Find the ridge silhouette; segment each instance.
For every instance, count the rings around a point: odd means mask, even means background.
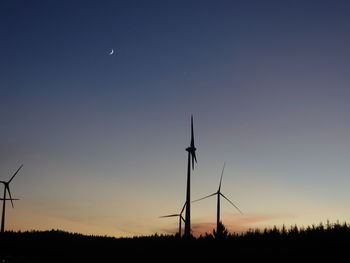
[[[300,228],[295,225],[287,229],[285,225],[281,228],[274,227],[269,229],[253,229],[241,234],[226,232],[223,225],[223,233],[221,238],[215,238],[215,229],[212,234],[207,234],[198,238],[182,239],[175,235],[165,235],[139,236],[128,238],[120,238],[77,234],[57,230],[21,232],[5,231],[0,237],[0,258],[6,262],[114,262],[121,258],[130,261],[141,261],[164,262],[164,259],[182,260],[185,254],[187,259],[199,262],[213,260],[223,260],[232,261],[232,259],[250,261],[255,260],[259,261],[264,260],[283,262],[293,259],[298,262],[308,259],[313,262],[318,259],[329,259],[333,262],[348,255],[348,246],[350,238],[350,227],[345,223],[341,224],[337,223],[331,225],[328,221],[326,225],[321,224]]]

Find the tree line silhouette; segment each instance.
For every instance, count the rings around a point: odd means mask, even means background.
[[[289,260],[324,259],[328,258],[332,260],[348,255],[350,236],[350,226],[346,223],[328,223],[321,224],[304,227],[293,226],[289,227],[282,226],[281,228],[275,227],[268,229],[251,229],[241,234],[229,232],[224,225],[220,224],[219,230],[204,234],[196,238],[182,239],[177,235],[164,235],[138,236],[130,238],[119,238],[104,236],[97,236],[66,232],[58,230],[44,231],[32,231],[20,232],[6,231],[0,235],[0,254],[2,262],[116,262],[126,258],[127,261],[144,260],[155,262],[164,262],[165,259],[180,260],[186,255],[186,259],[190,259],[195,261],[244,259],[249,260],[275,260],[284,262]]]

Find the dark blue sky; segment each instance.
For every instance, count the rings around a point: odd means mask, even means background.
[[[232,193],[248,217],[280,219],[277,223],[316,223],[330,214],[341,220],[350,215],[344,200],[349,199],[345,185],[349,185],[350,131],[349,119],[350,79],[350,4],[346,1],[5,1],[0,2],[0,158],[1,174],[6,174],[24,161],[23,178],[18,178],[16,193],[25,200],[19,210],[27,217],[33,205],[71,231],[75,229],[74,221],[85,225],[77,230],[96,233],[130,234],[137,229],[138,233],[160,232],[170,226],[156,219],[158,215],[181,206],[184,197],[186,156],[184,150],[189,142],[189,118],[194,113],[199,165],[193,187],[193,196],[204,194],[215,186],[223,162],[227,161],[227,192]],[[112,205],[100,208],[103,197],[126,208],[122,217]],[[205,222],[210,215],[206,211],[214,205],[210,204],[198,211],[197,222]],[[91,214],[111,217],[118,225],[99,220],[86,222]],[[14,211],[13,219],[17,228],[40,228],[21,221]],[[142,214],[144,225],[128,222],[139,214],[140,206],[148,211]],[[80,213],[85,216],[77,217],[75,205],[84,203]],[[133,194],[135,200],[124,200],[127,193]],[[314,217],[301,214],[312,209]],[[261,195],[267,198],[259,204],[251,200],[261,200]],[[113,56],[108,55],[112,48],[117,52]],[[232,212],[227,208],[229,221]]]

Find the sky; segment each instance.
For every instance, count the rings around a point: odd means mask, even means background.
[[[126,236],[176,233],[178,223],[176,218],[158,218],[163,215],[179,213],[185,200],[187,157],[186,149],[190,142],[190,118],[193,113],[198,162],[192,176],[191,196],[194,200],[217,191],[222,165],[226,162],[222,192],[244,212],[242,216],[228,203],[222,200],[222,220],[231,232],[240,232],[248,229],[297,224],[302,227],[327,221],[350,221],[350,116],[350,51],[350,5],[348,1],[138,1],[90,1],[66,0],[33,1],[3,0],[0,5],[0,180],[8,180],[22,162],[24,167],[11,183],[13,197],[19,198],[14,209],[8,204],[6,211],[6,230],[57,229],[94,235]],[[191,205],[193,234],[209,233],[215,226],[216,199],[213,197]]]

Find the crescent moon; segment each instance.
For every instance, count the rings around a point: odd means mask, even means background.
[[[110,55],[114,54],[114,50],[112,48],[109,54]]]

